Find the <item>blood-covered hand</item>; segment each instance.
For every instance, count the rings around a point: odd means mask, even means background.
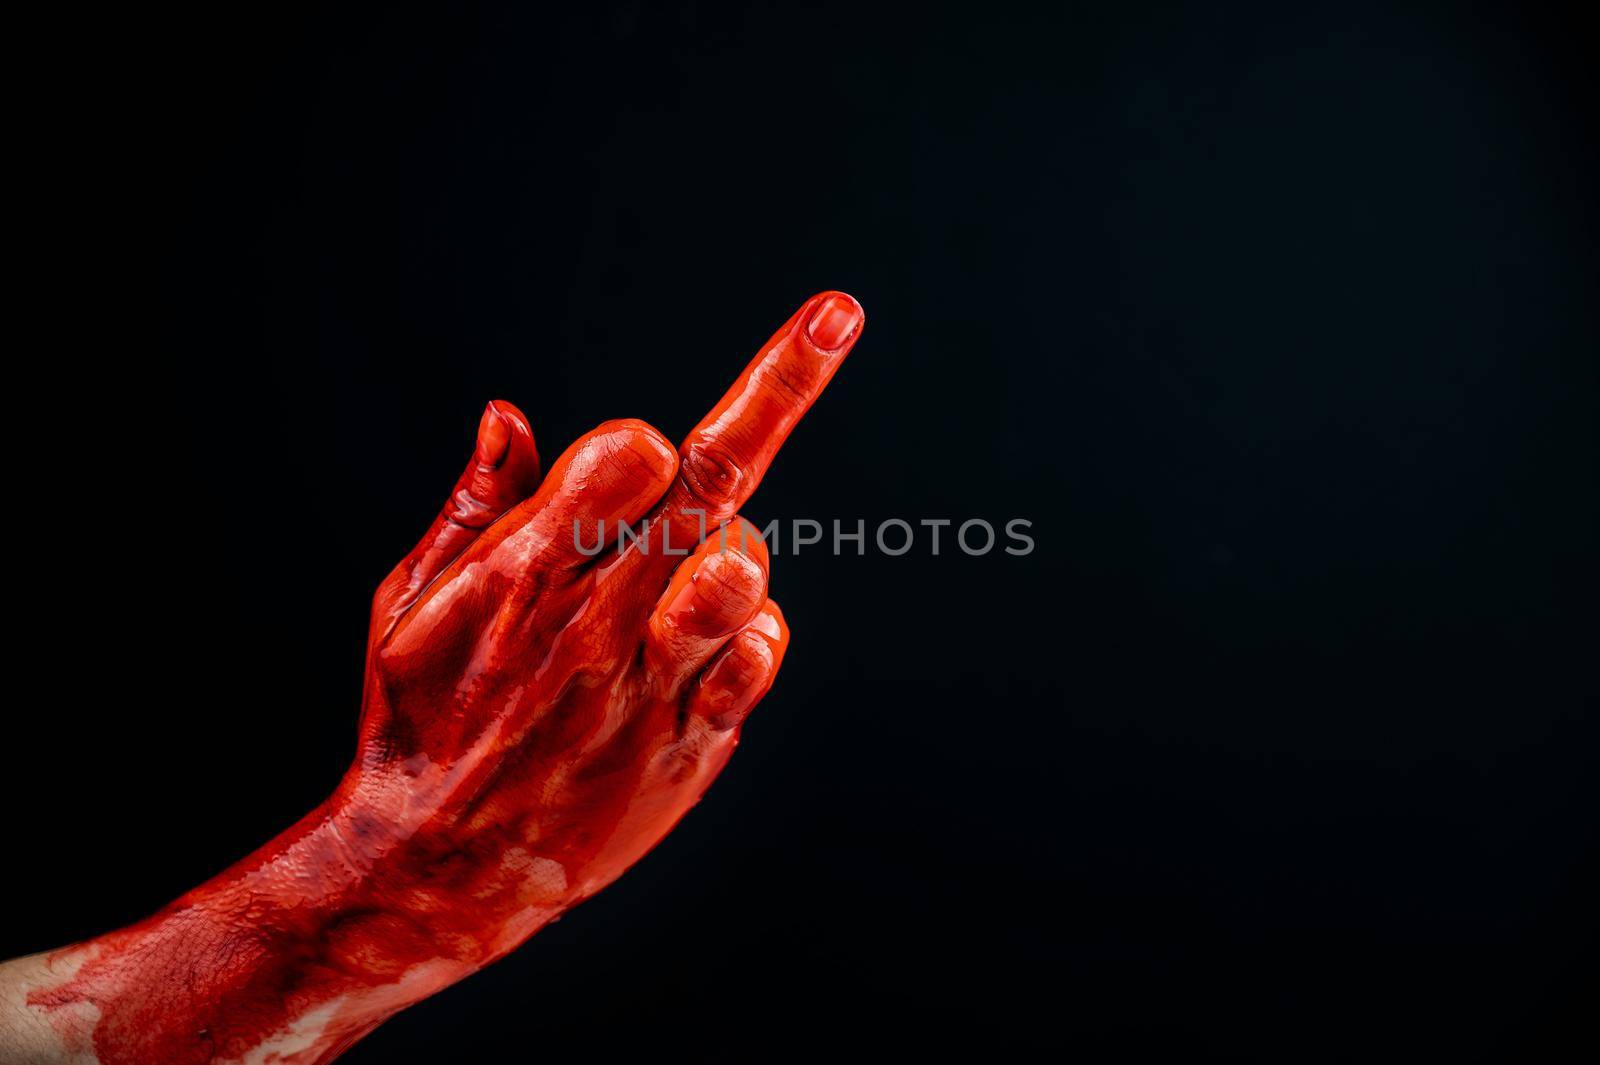
[[[146,922],[76,947],[21,963],[20,1008],[47,1022],[64,1052],[107,1063],[326,1062],[400,1009],[501,957],[565,910],[607,885],[663,838],[705,791],[735,749],[744,717],[772,684],[789,637],[780,610],[767,595],[768,554],[755,530],[736,516],[788,434],[826,384],[862,331],[861,307],[844,293],[823,293],[806,302],[763,348],[731,389],[678,449],[642,421],[610,421],[574,442],[543,477],[528,424],[516,407],[498,400],[484,412],[474,455],[440,517],[374,597],[358,755],[333,797],[282,836]]]

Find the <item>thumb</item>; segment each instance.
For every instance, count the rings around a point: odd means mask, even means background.
[[[381,639],[434,579],[448,567],[489,525],[536,490],[541,478],[540,461],[526,417],[512,404],[502,399],[489,402],[480,421],[474,451],[449,498],[418,544],[380,585],[374,599],[371,634],[374,641]]]

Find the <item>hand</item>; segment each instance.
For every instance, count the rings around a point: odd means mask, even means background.
[[[736,517],[793,427],[821,392],[859,335],[864,317],[853,298],[825,292],[806,301],[678,450],[642,421],[610,421],[573,443],[543,479],[528,422],[514,406],[497,400],[484,413],[474,456],[428,535],[382,584],[374,598],[358,756],[331,799],[278,839],[145,923],[54,956],[27,994],[28,1008],[47,1014],[69,1052],[95,1052],[101,1062],[328,1061],[395,1012],[507,953],[559,914],[607,885],[665,836],[727,764],[746,715],[772,684],[789,638],[782,614],[767,594],[769,556],[755,529]]]

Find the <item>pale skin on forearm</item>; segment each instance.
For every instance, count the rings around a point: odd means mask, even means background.
[[[389,1016],[505,955],[558,915],[609,884],[664,837],[705,791],[733,753],[746,715],[771,686],[789,640],[782,614],[767,594],[770,559],[757,533],[737,516],[785,439],[853,347],[865,320],[858,303],[840,292],[808,299],[678,449],[642,421],[610,421],[580,439],[543,475],[522,413],[500,400],[485,411],[474,456],[432,529],[378,590],[373,607],[357,759],[330,800],[267,845],[146,921],[81,945],[0,965],[0,1061],[126,1065],[264,1061],[310,1065],[330,1061]],[[591,557],[578,547],[598,542],[600,525],[644,530],[626,549]]]
[[[71,977],[75,966],[65,960],[52,966],[47,954],[42,953],[19,958],[0,964],[0,1065],[26,1065],[44,1062],[91,1062],[93,1058],[72,1055],[55,1029],[41,1014],[27,1006],[27,997],[33,991],[58,984]]]

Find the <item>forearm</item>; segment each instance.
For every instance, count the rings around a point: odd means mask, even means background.
[[[65,967],[52,965],[47,954],[37,954],[19,958],[0,964],[0,1065],[23,1065],[46,1062],[69,1062],[75,1060],[61,1037],[44,1015],[27,1004],[28,994],[40,988],[57,984],[71,976]]]
[[[299,1063],[327,1062],[391,1015],[481,967],[509,947],[472,933],[449,915],[459,909],[458,889],[483,891],[493,886],[440,874],[424,881],[394,868],[370,816],[357,815],[346,802],[331,801],[254,854],[142,923],[60,951],[17,960],[0,969],[0,1062],[89,1061],[172,1065],[249,1059]],[[525,933],[542,923],[545,914],[534,910],[523,921]]]

